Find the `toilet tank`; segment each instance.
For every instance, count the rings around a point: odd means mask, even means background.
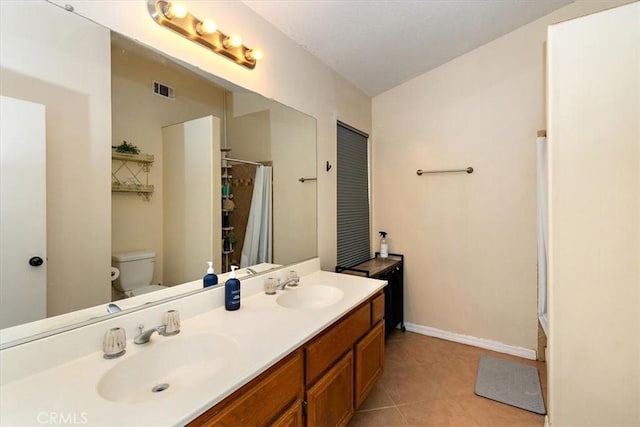
[[[120,270],[120,275],[113,283],[116,288],[121,291],[128,291],[151,284],[155,262],[155,252],[149,251],[136,251],[134,252],[125,252],[117,253],[112,255],[112,265]]]

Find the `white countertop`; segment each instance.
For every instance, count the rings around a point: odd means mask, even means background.
[[[182,320],[180,335],[165,337],[154,334],[147,345],[134,345],[129,335],[126,354],[118,359],[104,360],[101,349],[30,375],[25,375],[0,386],[0,425],[74,424],[97,425],[139,426],[184,425],[280,360],[355,307],[383,288],[387,282],[348,275],[317,271],[301,277],[301,287],[322,284],[340,288],[345,296],[337,303],[324,308],[309,310],[289,309],[276,304],[276,297],[259,292],[243,297],[239,311],[226,311],[223,306],[218,306],[202,313]],[[237,345],[237,357],[224,361],[225,368],[215,374],[215,382],[194,381],[188,385],[177,385],[154,395],[146,401],[133,403],[108,401],[98,393],[98,384],[102,376],[117,364],[144,352],[154,346],[173,339],[199,339],[198,334],[214,334],[225,335]],[[8,369],[17,357],[3,359],[2,369]],[[214,292],[225,292],[222,288],[196,295],[201,299]],[[216,367],[215,356],[211,363],[201,369]],[[20,351],[13,348],[2,351]],[[151,356],[148,364],[154,364]]]

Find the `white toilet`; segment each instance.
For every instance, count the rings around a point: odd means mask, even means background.
[[[121,296],[126,298],[144,294],[167,288],[166,286],[151,284],[155,262],[155,253],[151,251],[137,251],[135,252],[125,252],[117,253],[112,255],[112,266],[118,268],[120,272],[119,277],[112,282],[115,289]]]

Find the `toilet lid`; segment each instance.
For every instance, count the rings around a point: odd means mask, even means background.
[[[139,288],[137,288],[131,291],[131,296],[137,296],[148,293],[168,288],[166,286],[158,285],[148,285],[150,286],[146,286]]]

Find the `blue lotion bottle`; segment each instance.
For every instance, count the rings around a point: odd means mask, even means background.
[[[226,310],[231,311],[238,310],[240,307],[240,281],[236,277],[235,269],[237,269],[237,266],[231,266],[231,270],[229,278],[225,283],[225,306]]]
[[[213,262],[209,260],[208,265],[209,263],[209,269],[208,267],[207,273],[203,278],[203,287],[206,288],[217,284],[218,282],[218,278],[216,274],[214,272],[213,266]]]

